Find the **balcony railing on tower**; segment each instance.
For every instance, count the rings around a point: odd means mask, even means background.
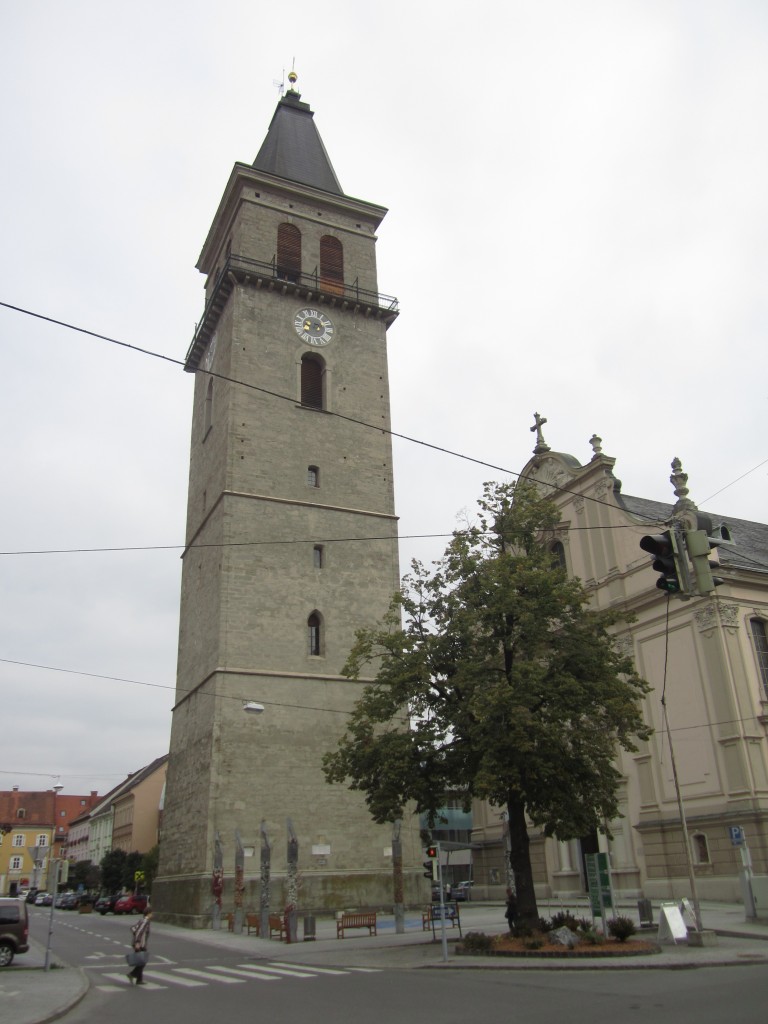
[[[312,301],[343,309],[350,309],[365,316],[383,320],[388,327],[399,314],[398,299],[360,287],[357,279],[351,283],[339,280],[334,276],[319,273],[317,267],[313,273],[300,273],[290,268],[279,266],[275,256],[269,263],[230,253],[217,274],[214,285],[186,356],[185,369],[192,372],[198,369],[200,360],[235,284],[244,283],[286,294],[293,294],[304,301]]]

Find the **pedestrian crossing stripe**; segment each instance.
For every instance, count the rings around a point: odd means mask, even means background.
[[[209,965],[203,969],[180,967],[170,967],[164,963],[162,969],[150,966],[142,985],[145,990],[162,990],[171,986],[189,988],[204,987],[209,983],[236,984],[249,980],[270,982],[291,978],[304,979],[327,975],[342,975],[352,973],[380,973],[380,969],[361,967],[329,968],[279,962],[262,963],[241,963],[235,967],[220,965]],[[132,987],[126,974],[114,972],[99,973],[99,981],[110,981],[125,989]],[[115,992],[115,984],[98,984],[94,986],[101,991]]]

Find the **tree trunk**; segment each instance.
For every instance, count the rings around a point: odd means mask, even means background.
[[[529,841],[524,804],[517,795],[509,793],[507,800],[507,808],[509,817],[510,863],[514,873],[516,889],[518,922],[532,926],[537,926],[539,917],[534,887],[530,858]]]

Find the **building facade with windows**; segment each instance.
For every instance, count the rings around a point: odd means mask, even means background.
[[[69,826],[83,811],[91,808],[98,798],[94,790],[88,796],[57,793],[53,790],[45,791],[23,791],[15,787],[9,791],[0,792],[0,895],[14,895],[18,889],[34,886],[40,888],[46,887],[52,846],[54,858],[65,857]]]
[[[285,907],[287,821],[298,843],[302,907],[321,908],[393,903],[391,831],[373,824],[361,795],[324,782],[321,756],[335,747],[360,688],[341,674],[358,629],[381,621],[400,582],[394,502],[386,334],[397,315],[397,300],[378,292],[375,235],[386,210],[343,193],[310,111],[293,87],[280,101],[254,165],[235,164],[197,265],[206,278],[204,309],[185,364],[196,377],[192,425],[186,544],[183,560],[178,671],[158,878],[153,887],[153,904],[162,919],[199,927],[211,920],[211,874],[219,840],[225,877],[224,906],[232,906],[236,849],[245,849],[245,902],[258,907],[259,847],[270,841],[273,910]],[[407,898],[422,897],[418,822],[402,838]],[[244,700],[260,703],[265,710],[259,719],[243,713]]]
[[[671,479],[677,502],[668,504],[625,495],[614,472],[615,460],[603,454],[600,437],[591,438],[592,456],[583,465],[573,456],[549,450],[539,430],[539,441],[521,476],[553,496],[561,511],[561,524],[552,555],[586,584],[595,607],[625,609],[636,621],[616,628],[617,641],[633,654],[638,671],[653,687],[645,702],[645,715],[655,734],[634,753],[619,753],[621,818],[609,823],[612,839],[597,833],[560,843],[533,832],[531,850],[537,889],[541,896],[570,897],[586,893],[584,854],[603,850],[610,854],[614,887],[627,897],[672,898],[690,894],[685,842],[691,850],[698,896],[703,899],[741,900],[741,850],[732,843],[731,828],[739,825],[744,831],[755,874],[768,875],[768,526],[708,512],[711,536],[721,544],[713,550],[714,574],[723,581],[710,596],[682,600],[659,591],[649,555],[639,547],[642,536],[662,534],[675,514],[693,504],[688,496],[687,479],[676,459]],[[473,809],[476,893],[503,897],[506,876],[503,810],[478,802]],[[670,737],[688,832],[683,835],[671,760]],[[669,731],[662,713],[661,697],[665,697]]]

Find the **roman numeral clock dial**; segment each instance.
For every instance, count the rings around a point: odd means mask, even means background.
[[[335,329],[333,322],[325,314],[318,310],[310,308],[304,308],[296,312],[294,319],[294,327],[298,335],[305,343],[315,346],[325,346],[333,339]]]

